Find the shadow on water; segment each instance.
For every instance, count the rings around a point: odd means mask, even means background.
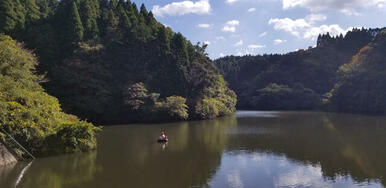
[[[105,127],[103,132],[98,136],[99,146],[97,151],[37,159],[30,167],[21,181],[18,187],[61,188],[74,188],[137,187],[173,187],[177,188],[186,187],[208,187],[207,183],[221,163],[221,156],[227,144],[227,135],[225,129],[236,125],[236,120],[233,116],[219,120],[207,121],[185,122],[149,125],[134,125]],[[4,175],[4,180],[0,180],[2,187],[12,187],[17,178],[16,168],[10,167]],[[156,141],[161,129],[166,129],[170,141],[165,145]],[[16,175],[6,175],[12,172]]]
[[[37,159],[31,165],[21,179],[18,187],[61,188],[80,188],[161,187],[174,188],[197,187],[254,187],[258,185],[266,187],[350,187],[366,186],[381,187],[386,185],[386,118],[310,112],[238,112],[237,117],[229,117],[216,120],[159,124],[128,125],[105,127],[98,137],[99,146],[97,151]],[[13,187],[22,170],[26,167],[27,163],[18,163],[13,165],[0,168],[0,187]],[[169,137],[169,143],[157,143],[156,139],[162,129],[166,130]]]

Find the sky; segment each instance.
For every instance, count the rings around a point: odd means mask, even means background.
[[[152,11],[159,22],[171,28],[176,32],[180,32],[194,44],[199,42],[208,44],[207,52],[212,59],[230,55],[244,55],[249,54],[253,55],[278,53],[282,54],[301,49],[305,49],[316,44],[316,39],[319,34],[328,32],[333,35],[344,34],[351,29],[356,27],[375,28],[381,28],[386,26],[386,0],[131,0],[139,5],[144,3],[147,9]]]

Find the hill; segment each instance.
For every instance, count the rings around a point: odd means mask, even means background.
[[[362,48],[352,59],[350,63],[342,65],[339,69],[338,74],[339,72],[338,81],[328,95],[327,105],[328,103],[332,109],[342,112],[356,113],[375,114],[382,115],[386,114],[386,90],[385,86],[386,80],[386,30],[382,30],[375,38],[372,42]]]
[[[325,107],[326,95],[342,78],[337,74],[340,67],[350,62],[353,57],[358,53],[358,51],[371,42],[380,33],[381,29],[360,29],[354,29],[345,35],[333,37],[328,34],[318,36],[316,47],[280,55],[281,54],[236,57],[232,56],[224,57],[216,60],[215,62],[226,80],[229,82],[231,89],[235,90],[239,98],[238,107],[244,109],[275,110],[299,110],[320,109]]]
[[[83,119],[87,119],[100,124],[112,124],[151,121],[167,121],[191,119],[208,119],[231,114],[235,110],[236,96],[229,88],[214,64],[207,56],[205,52],[206,45],[194,45],[181,34],[174,32],[157,21],[151,12],[143,5],[138,9],[136,4],[129,1],[117,0],[5,0],[0,5],[0,31],[24,42],[27,48],[34,50],[40,62],[37,71],[46,75],[47,81],[42,84],[48,93],[58,98],[65,112],[73,113]]]

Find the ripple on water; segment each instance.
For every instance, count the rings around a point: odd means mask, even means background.
[[[237,111],[236,113],[236,117],[239,118],[247,118],[252,117],[269,118],[274,118],[279,117],[280,113],[275,111]]]

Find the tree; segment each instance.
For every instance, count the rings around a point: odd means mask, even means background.
[[[25,25],[25,11],[23,6],[20,1],[21,0],[4,0],[0,1],[0,32],[2,32],[6,34],[8,34],[15,37],[17,35],[24,29]]]
[[[100,36],[103,37],[107,34],[109,22],[109,1],[107,0],[101,0],[100,3],[100,13],[99,26]]]
[[[160,111],[165,113],[169,115],[169,117],[173,120],[184,120],[188,119],[189,116],[188,111],[188,106],[184,103],[186,103],[186,99],[180,96],[169,96],[171,97],[167,97],[165,101],[156,103],[156,108]]]
[[[154,18],[143,4],[138,11],[136,4],[130,1],[120,0],[29,0],[36,3],[42,12],[40,17],[25,29],[20,30],[22,34],[18,39],[24,41],[27,47],[34,50],[41,61],[38,72],[44,73],[49,81],[42,84],[48,92],[59,98],[63,109],[84,118],[100,124],[127,123],[146,120],[163,121],[199,117],[194,115],[194,108],[197,102],[205,98],[214,99],[218,111],[216,117],[233,112],[236,97],[226,89],[226,84],[220,82],[220,75],[213,63],[206,55],[203,49],[196,48],[179,33],[174,33],[170,28],[166,28]],[[164,108],[156,108],[157,101]],[[8,1],[12,3],[19,1]]]
[[[53,15],[56,11],[57,7],[59,3],[59,1],[55,0],[37,0],[36,3],[38,5],[40,12],[40,17],[42,18],[46,18]]]
[[[57,99],[47,94],[39,84],[42,77],[32,74],[37,64],[35,56],[27,50],[20,48],[21,45],[14,41],[9,37],[4,35],[0,35],[0,112],[0,127],[10,133],[14,138],[35,155],[50,155],[60,153],[65,153],[79,151],[85,151],[93,149],[96,147],[95,131],[99,130],[90,123],[80,120],[75,116],[63,113],[59,103]]]
[[[72,3],[72,7],[71,7],[69,20],[68,27],[68,31],[67,31],[70,36],[69,41],[77,43],[78,42],[82,41],[84,36],[84,30],[83,26],[78,10],[77,4],[76,4],[74,0]]]
[[[90,39],[97,38],[99,34],[98,20],[100,16],[100,8],[99,1],[97,0],[83,0],[81,3],[80,9],[82,21],[82,23],[84,23],[84,30],[85,39]]]
[[[171,42],[171,49],[174,55],[177,62],[177,65],[183,67],[183,66],[187,66],[189,62],[188,61],[189,57],[185,40],[181,33],[176,33],[178,34],[173,35]]]
[[[158,31],[157,37],[157,41],[159,45],[158,44],[159,48],[159,49],[163,55],[164,55],[170,52],[170,42],[167,37],[166,28],[163,26],[161,26]]]
[[[119,5],[118,10],[119,18],[119,22],[118,26],[121,30],[121,34],[122,32],[123,34],[129,31],[129,30],[131,26],[131,24],[129,18],[126,13],[126,10],[125,12],[123,5],[124,7],[123,3],[122,5]]]
[[[39,6],[37,5],[35,0],[25,0],[25,4],[26,18],[26,22],[30,24],[31,23],[37,21],[39,19],[40,19],[41,14],[39,8]]]
[[[148,91],[145,87],[143,83],[139,82],[134,84],[129,87],[124,95],[125,95],[125,104],[129,106],[132,110],[138,110],[145,104],[146,100],[149,96]]]
[[[115,10],[116,9],[118,4],[117,0],[110,0],[110,7],[109,5],[110,9]]]

